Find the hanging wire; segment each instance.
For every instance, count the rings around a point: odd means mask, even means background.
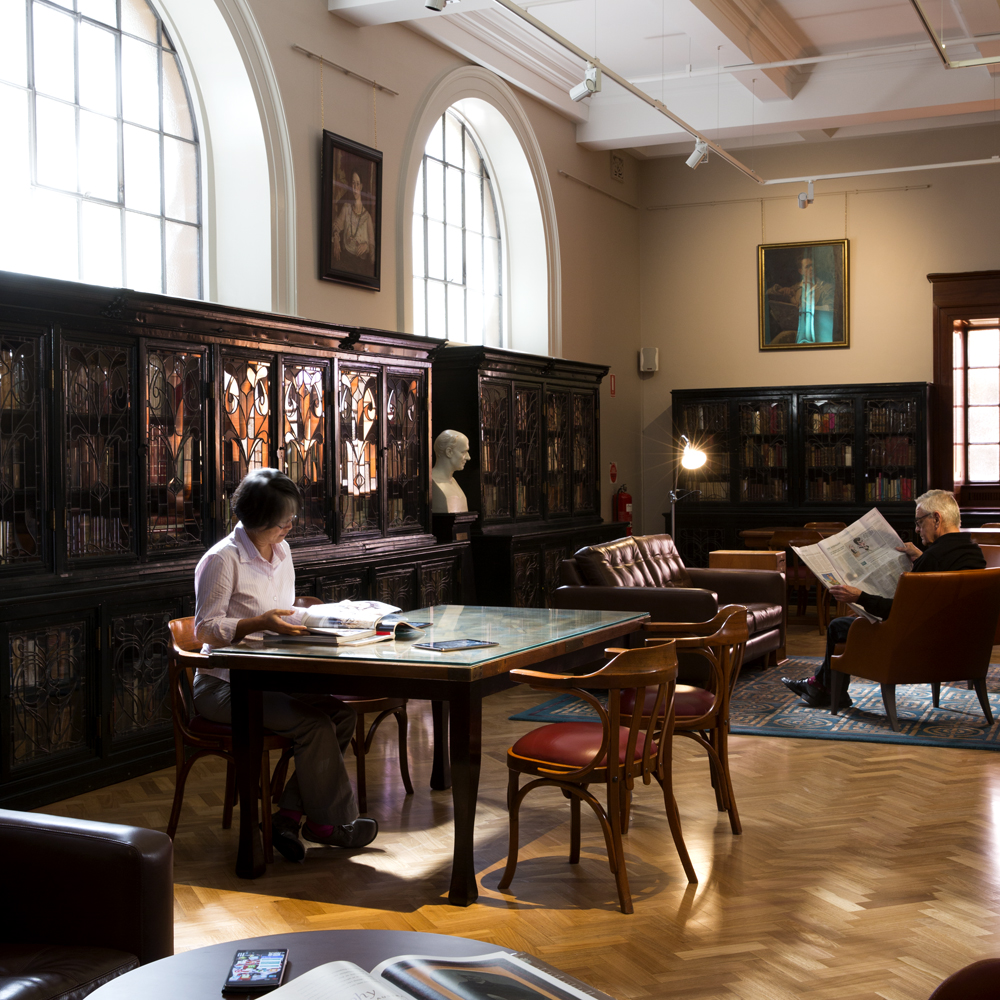
[[[378,150],[377,131],[377,85],[373,82],[373,113],[374,135],[374,148]]]
[[[751,141],[751,169],[755,169],[754,165],[755,161],[755,110],[756,106],[755,95],[755,90],[756,78],[752,78],[752,118]]]
[[[321,130],[325,130],[325,102],[324,85],[323,62],[321,56],[320,67],[320,78],[321,100]]]

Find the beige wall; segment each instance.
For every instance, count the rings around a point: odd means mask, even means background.
[[[303,317],[396,330],[396,209],[397,191],[407,133],[426,92],[446,73],[463,64],[463,60],[400,25],[356,28],[312,0],[250,0],[275,70],[289,130],[295,175],[298,313]],[[611,365],[617,376],[617,397],[610,399],[606,383],[602,393],[602,498],[605,516],[611,516],[607,464],[613,459],[636,494],[640,471],[639,392],[635,361],[639,326],[639,212],[558,175],[559,168],[638,204],[639,177],[636,162],[626,156],[626,184],[611,181],[609,153],[585,151],[576,145],[574,126],[546,107],[518,93],[544,154],[557,212],[562,271],[563,357]],[[318,210],[321,113],[319,63],[291,50],[296,43],[401,92],[397,98],[379,93],[377,105],[378,146],[383,152],[382,291],[374,292],[317,279],[319,232]],[[375,141],[371,88],[326,68],[323,73],[325,128],[372,146]]]
[[[643,531],[661,531],[672,477],[671,389],[931,380],[932,376],[931,288],[926,274],[997,268],[1000,258],[1000,165],[867,177],[817,183],[815,204],[800,211],[795,198],[805,183],[762,188],[717,159],[692,171],[677,157],[642,163],[641,264],[641,345],[660,348],[660,371],[642,381],[645,510]],[[757,294],[757,245],[843,238],[850,239],[850,349],[764,352],[758,351]],[[997,152],[1000,126],[993,124],[927,133],[740,151],[738,156],[767,178],[985,158]],[[656,211],[661,204],[690,206]]]

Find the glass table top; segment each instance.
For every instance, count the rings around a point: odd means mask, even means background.
[[[401,619],[414,622],[433,622],[430,627],[413,634],[416,638],[392,640],[354,647],[296,642],[266,644],[258,640],[245,640],[237,645],[212,649],[210,656],[221,668],[229,655],[272,655],[422,664],[446,664],[473,666],[612,626],[648,618],[646,613],[625,613],[609,611],[438,605],[397,615]],[[415,643],[442,641],[451,639],[479,639],[499,644],[495,646],[444,652],[415,648]]]

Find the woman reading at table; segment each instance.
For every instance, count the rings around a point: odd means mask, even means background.
[[[264,468],[249,473],[234,492],[230,506],[238,522],[230,535],[211,548],[198,563],[195,575],[196,604],[195,625],[197,638],[205,644],[202,651],[239,642],[243,638],[263,638],[263,633],[300,634],[306,630],[299,624],[301,613],[294,610],[295,574],[286,536],[296,522],[301,503],[300,492],[292,480],[276,469]],[[263,726],[293,741],[295,772],[286,785],[272,823],[273,845],[288,861],[304,861],[305,849],[301,838],[316,844],[351,848],[364,847],[374,839],[379,827],[374,819],[360,817],[343,758],[355,730],[355,712],[330,695],[263,692]],[[201,716],[219,723],[231,724],[229,669],[199,667],[194,684],[195,707]]]

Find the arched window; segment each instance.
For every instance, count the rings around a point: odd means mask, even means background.
[[[146,0],[14,0],[0,5],[0,130],[5,148],[0,160],[0,211],[6,236],[0,243],[0,269],[190,297],[202,297],[200,155],[195,122],[178,58],[161,20]]]
[[[435,124],[428,139],[417,178],[413,214],[413,332],[473,344],[504,346],[504,265],[501,214],[482,147],[466,121],[451,108]]]

